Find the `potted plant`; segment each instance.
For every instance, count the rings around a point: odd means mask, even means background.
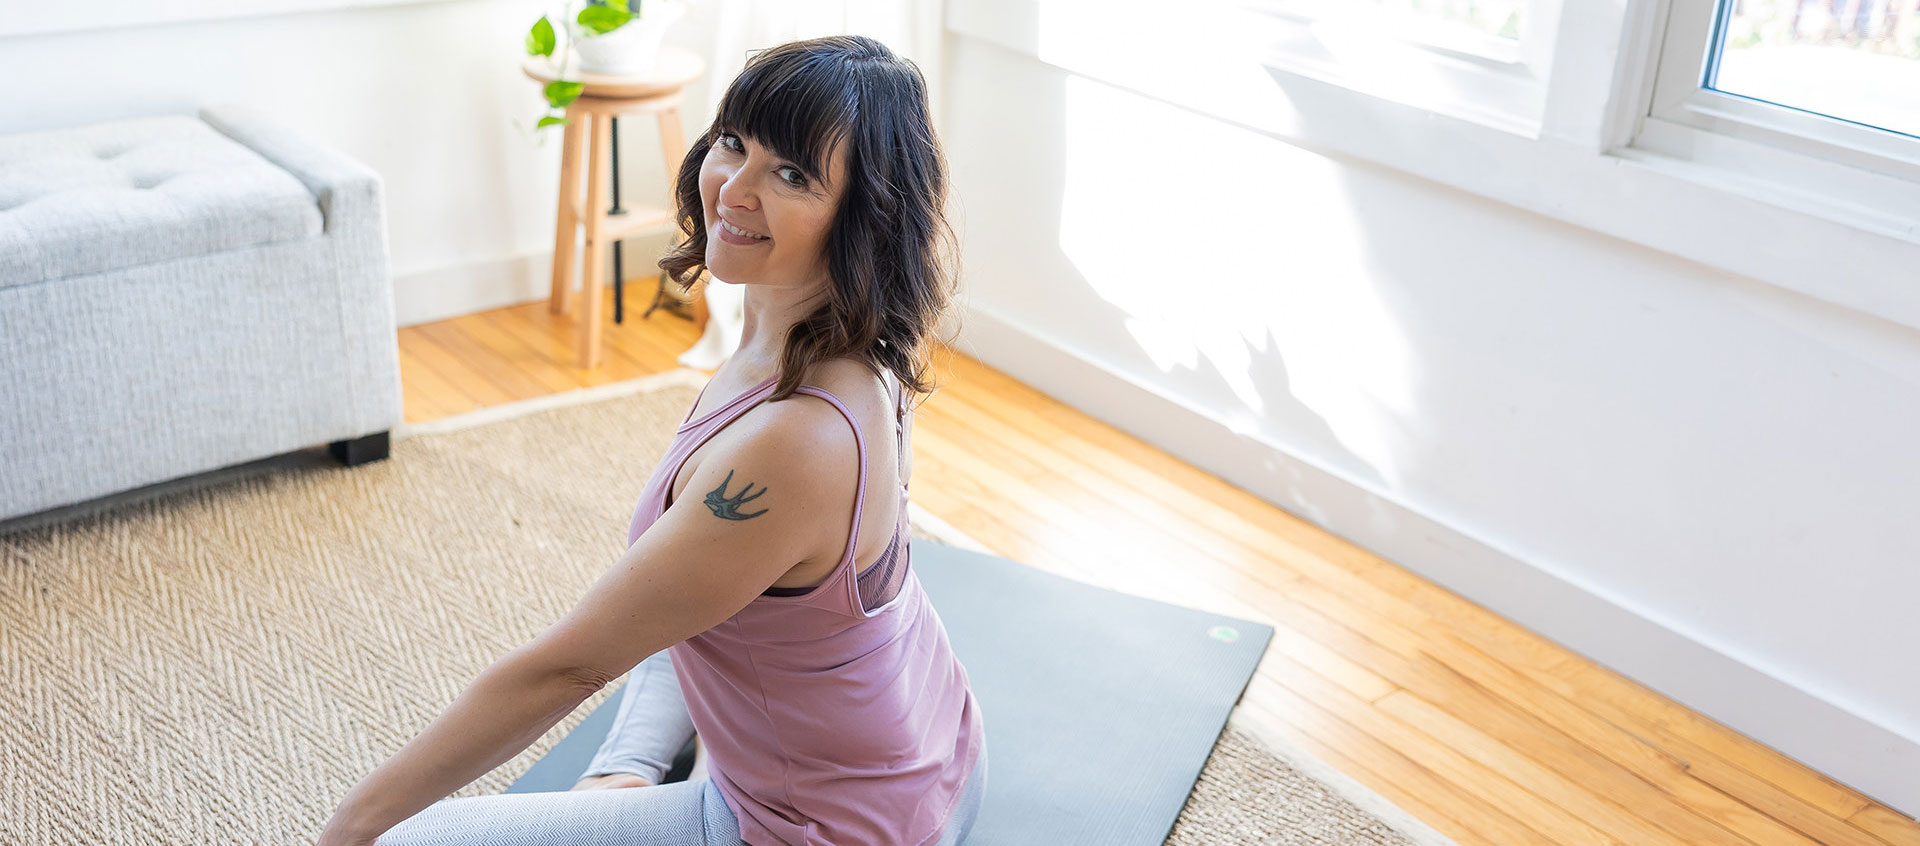
[[[580,95],[582,83],[569,79],[568,62],[577,47],[579,71],[608,74],[645,74],[653,69],[666,29],[686,12],[682,3],[674,0],[643,0],[620,0],[585,0],[585,6],[573,14],[574,4],[568,3],[566,47],[558,64],[557,78],[544,87],[543,94],[553,110],[562,111]],[[544,14],[532,27],[526,39],[527,54],[552,58],[557,37],[553,25]],[[537,122],[535,130],[567,122],[566,118],[551,111]]]

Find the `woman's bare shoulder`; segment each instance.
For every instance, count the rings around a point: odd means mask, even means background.
[[[885,402],[890,395],[891,384],[876,364],[851,357],[842,357],[815,363],[801,383],[818,387],[832,394],[853,409],[857,402],[861,408],[869,407],[875,399]]]

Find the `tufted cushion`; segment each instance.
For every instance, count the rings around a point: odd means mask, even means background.
[[[270,243],[321,236],[324,221],[315,197],[296,177],[194,116],[164,115],[0,137],[0,287],[87,274]]]

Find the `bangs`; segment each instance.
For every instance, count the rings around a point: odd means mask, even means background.
[[[791,52],[774,54],[748,63],[721,100],[714,128],[749,138],[805,171],[809,178],[825,183],[828,152],[847,137],[858,105],[857,80],[843,57]]]

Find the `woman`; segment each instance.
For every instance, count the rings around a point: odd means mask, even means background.
[[[930,122],[924,81],[915,67],[872,39],[844,36],[789,43],[755,55],[727,90],[717,117],[683,162],[675,188],[684,240],[659,264],[687,287],[706,269],[716,282],[746,285],[743,341],[703,390],[644,489],[629,528],[629,548],[567,616],[490,667],[431,725],[345,795],[320,844],[568,844],[926,846],[958,844],[971,827],[987,777],[983,716],[939,618],[909,566],[907,392],[924,393],[935,323],[952,298],[951,231],[943,217],[946,171]],[[517,754],[597,691],[631,669],[617,721],[574,791],[444,798]],[[707,775],[696,780],[657,785],[667,765],[696,730],[706,751]]]

